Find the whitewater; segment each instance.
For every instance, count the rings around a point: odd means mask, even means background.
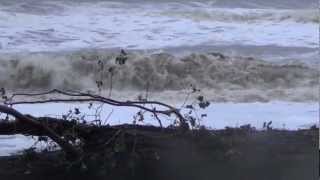
[[[135,3],[131,2],[97,1],[29,1],[14,1],[0,6],[0,32],[1,52],[15,52],[28,51],[28,52],[69,50],[83,48],[115,48],[119,47],[129,49],[157,49],[166,47],[206,45],[227,45],[231,44],[254,45],[272,45],[283,46],[316,48],[318,43],[318,27],[319,19],[317,10],[309,8],[301,9],[244,8],[240,6],[236,8],[216,6],[213,0],[200,2],[195,1],[157,2],[139,1]]]
[[[164,101],[178,106],[185,100],[188,89],[191,84],[202,90],[201,92],[211,103],[210,108],[198,112],[208,114],[200,123],[210,128],[219,129],[228,126],[237,127],[249,123],[260,129],[264,122],[273,121],[273,127],[291,129],[307,128],[318,122],[319,56],[319,20],[318,3],[314,0],[272,0],[267,2],[262,0],[163,0],[159,1],[129,0],[114,1],[104,0],[16,0],[10,1],[0,0],[0,84],[10,93],[44,91],[52,88],[96,91],[96,81],[104,77],[103,94],[109,94],[110,73],[100,71],[99,61],[103,61],[104,69],[115,68],[112,97],[116,99],[135,99],[148,88],[150,99]],[[23,105],[15,107],[22,112],[36,116],[47,115],[57,117],[77,107],[83,112],[90,114],[86,104],[48,104],[36,106]],[[35,142],[31,137],[17,136],[0,136],[0,155],[8,155],[29,147]],[[102,113],[103,118],[109,117],[106,123],[113,124],[130,123],[137,110],[104,106]],[[119,66],[114,62],[121,48],[128,53],[128,62],[123,66]],[[149,125],[157,125],[156,121],[148,117],[145,123]],[[169,119],[165,124],[173,123]]]

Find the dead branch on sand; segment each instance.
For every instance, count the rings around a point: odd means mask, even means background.
[[[73,122],[62,119],[56,119],[48,117],[33,117],[29,115],[25,115],[14,109],[13,105],[26,104],[41,104],[48,103],[71,102],[85,102],[87,103],[98,102],[118,107],[133,107],[147,112],[152,113],[162,127],[161,120],[158,115],[164,115],[168,116],[175,115],[180,124],[179,128],[185,130],[189,130],[188,120],[180,113],[179,109],[164,103],[156,101],[149,101],[145,100],[141,101],[119,101],[90,93],[79,92],[75,91],[66,91],[55,89],[49,91],[38,93],[16,93],[11,95],[10,97],[3,95],[3,99],[5,100],[4,105],[0,105],[0,112],[14,117],[15,121],[12,122],[0,121],[0,134],[4,135],[13,134],[35,135],[40,136],[47,136],[59,145],[69,158],[76,159],[81,156],[81,151],[75,145],[71,143],[71,139],[69,139],[63,134],[64,130],[70,128],[77,129],[77,138],[84,138],[92,130],[92,126]],[[15,98],[19,96],[32,97],[48,95],[52,95],[55,94],[59,94],[67,97],[64,98],[53,98],[41,100],[19,101],[15,101]],[[156,105],[159,109],[155,108]]]

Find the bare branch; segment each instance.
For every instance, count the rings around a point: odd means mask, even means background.
[[[118,106],[133,107],[144,110],[153,114],[163,114],[167,116],[169,116],[173,113],[178,118],[181,124],[185,126],[187,122],[183,115],[179,112],[179,110],[174,107],[164,103],[156,101],[118,101],[110,98],[106,98],[102,96],[89,93],[78,92],[74,91],[64,91],[56,89],[54,89],[49,91],[40,93],[19,93],[13,94],[10,98],[10,102],[6,102],[6,104],[10,105],[25,104],[37,104],[55,102],[100,102],[108,104],[114,106]],[[55,93],[60,94],[71,97],[79,97],[77,98],[70,99],[64,98],[66,99],[60,98],[55,98],[46,100],[30,101],[19,101],[13,102],[13,98],[17,96],[35,96],[55,94]],[[147,105],[152,105],[152,106],[156,105],[163,108],[167,108],[167,110],[157,110],[154,108],[149,108],[144,106]]]

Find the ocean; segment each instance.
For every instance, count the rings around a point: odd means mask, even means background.
[[[16,0],[10,1],[0,0],[0,84],[10,93],[44,91],[49,89],[96,90],[96,81],[103,80],[102,93],[109,94],[110,76],[107,71],[101,71],[98,62],[103,62],[105,70],[111,67],[116,69],[113,75],[113,99],[134,99],[148,88],[151,99],[161,100],[174,104],[181,104],[184,100],[191,84],[202,90],[202,94],[213,104],[204,112],[209,116],[201,122],[211,128],[223,128],[227,126],[238,126],[249,123],[261,128],[263,122],[273,120],[276,128],[298,129],[317,123],[317,112],[319,61],[319,19],[318,2],[314,0],[231,0],[148,0],[122,0],[118,1],[96,0]],[[0,155],[6,155],[31,145],[34,141],[27,137],[17,136],[0,136]],[[25,113],[35,115],[60,115],[68,111],[69,104],[57,105],[48,104],[39,106],[45,110],[30,110],[30,106],[18,106],[19,110]],[[114,62],[121,49],[128,53],[128,62],[123,66],[119,66]],[[129,113],[115,113],[113,123],[123,123],[118,118],[122,117],[128,123],[135,110]],[[81,103],[71,106],[86,106]],[[111,107],[104,112],[111,112]],[[52,109],[59,111],[54,113]]]

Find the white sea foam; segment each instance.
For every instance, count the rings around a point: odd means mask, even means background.
[[[57,51],[84,48],[109,48],[118,47],[140,49],[162,48],[170,46],[193,45],[199,45],[203,44],[210,45],[242,44],[251,45],[269,45],[313,47],[318,47],[318,25],[319,19],[317,10],[311,9],[300,10],[296,9],[285,10],[281,9],[270,9],[218,8],[207,3],[184,3],[180,2],[172,3],[133,3],[101,1],[97,2],[45,2],[32,4],[22,3],[0,7],[0,36],[1,52],[34,51]]]

